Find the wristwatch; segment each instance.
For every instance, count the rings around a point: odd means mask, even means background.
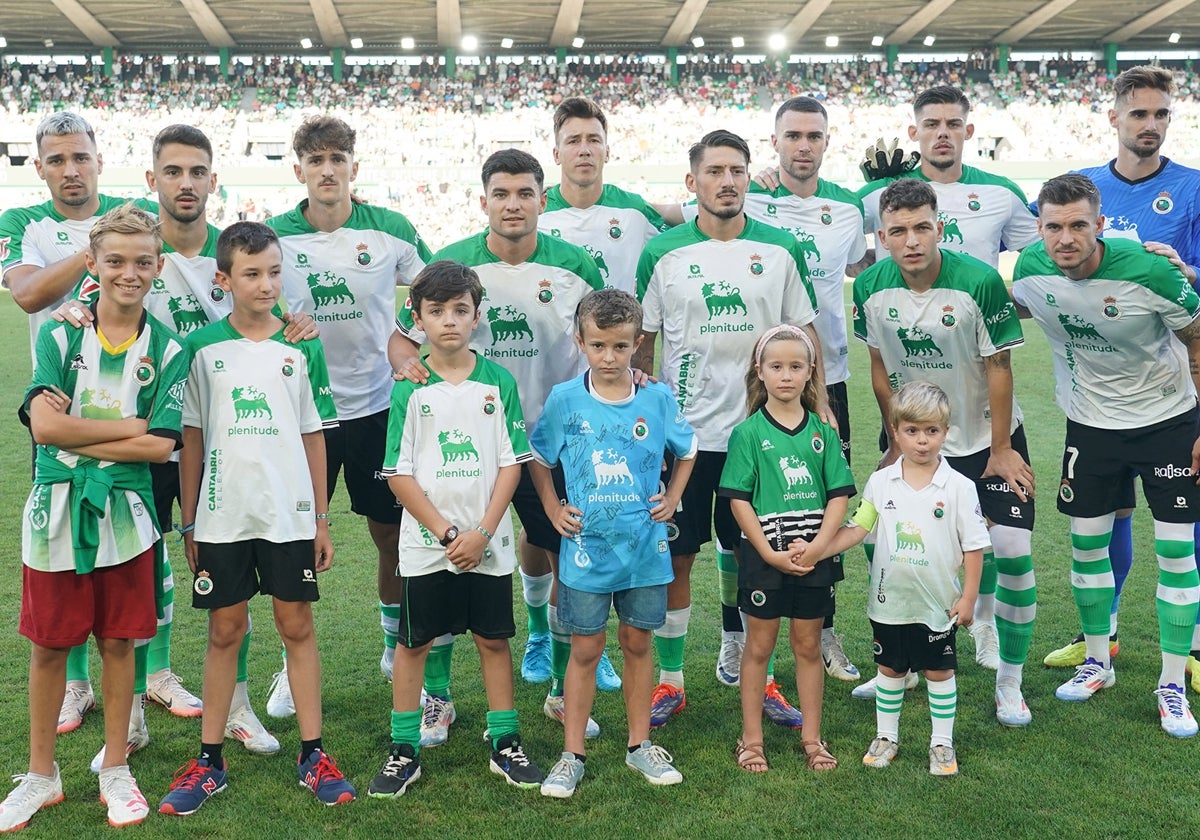
[[[452,524],[446,531],[443,537],[440,541],[440,543],[443,547],[447,546],[459,536],[459,529]]]

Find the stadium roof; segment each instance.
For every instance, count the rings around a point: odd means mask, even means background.
[[[745,38],[740,54],[766,53],[768,36],[782,32],[791,53],[878,53],[873,36],[906,52],[965,52],[992,44],[1007,44],[1024,51],[1096,50],[1109,41],[1123,49],[1158,52],[1196,48],[1200,43],[1200,4],[1195,0],[782,0],[378,0],[126,0],[5,0],[0,32],[10,53],[65,53],[107,47],[134,53],[211,51],[224,46],[236,52],[301,53],[300,39],[311,39],[314,53],[351,47],[353,39],[362,39],[364,53],[399,54],[403,38],[414,38],[416,54],[460,46],[464,35],[476,36],[481,54],[524,53],[571,45],[574,38],[586,39],[582,52],[678,47],[691,51],[694,38],[704,38],[704,52],[731,52],[731,37]],[[838,47],[825,47],[828,36],[838,36]],[[1167,42],[1171,33],[1181,33],[1177,45]],[[512,48],[501,48],[501,39],[513,39]],[[923,44],[928,35],[937,38],[932,47]]]

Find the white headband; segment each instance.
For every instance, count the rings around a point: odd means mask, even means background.
[[[756,365],[761,365],[762,358],[767,344],[771,339],[782,333],[786,333],[791,336],[800,338],[806,344],[810,357],[810,363],[815,364],[815,347],[810,337],[804,329],[791,324],[784,323],[770,329],[760,338],[756,346],[755,355]]]

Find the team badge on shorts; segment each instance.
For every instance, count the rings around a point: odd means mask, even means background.
[[[1152,203],[1152,209],[1156,214],[1163,215],[1170,213],[1174,205],[1173,200],[1168,191],[1162,191]]]
[[[750,263],[749,270],[751,275],[756,277],[762,275],[764,270],[761,255],[757,254],[753,254],[750,258],[751,262]]]
[[[492,393],[485,396],[482,408],[483,413],[488,416],[494,415],[497,409],[495,403],[496,397]]]
[[[873,654],[877,656],[882,654],[883,650],[882,646],[877,640],[873,640],[872,648]]]
[[[675,541],[678,537],[680,533],[679,527],[677,525],[673,520],[668,520],[666,524],[666,528],[668,539],[668,541]]]
[[[753,605],[757,607],[763,607],[767,601],[767,595],[761,590],[754,590],[751,594],[750,599]]]
[[[638,417],[632,428],[632,434],[635,439],[639,441],[645,440],[648,435],[649,431],[647,423],[644,417]]]
[[[1068,480],[1064,479],[1061,483],[1059,492],[1059,496],[1062,501],[1069,504],[1073,501],[1075,494]]]
[[[196,594],[200,596],[205,596],[212,593],[214,585],[208,572],[202,571],[197,574],[193,587]]]
[[[543,279],[538,283],[539,289],[537,296],[537,300],[543,304],[549,304],[553,301],[554,295],[552,284],[549,280]]]
[[[823,439],[818,435],[814,435],[811,442],[811,447],[814,453],[819,453],[823,451],[824,447]],[[763,442],[767,444],[767,441]]]
[[[1110,320],[1114,320],[1120,316],[1120,310],[1117,305],[1117,300],[1113,297],[1109,296],[1104,298],[1104,306],[1102,310],[1103,316]]]
[[[608,232],[609,237],[613,240],[619,240],[623,234],[623,232],[619,225],[620,220],[617,218],[613,218],[609,220],[610,226]]]
[[[138,363],[134,370],[134,376],[139,385],[144,387],[152,383],[156,377],[156,372],[153,365],[153,361],[150,357],[144,356],[140,358]]]

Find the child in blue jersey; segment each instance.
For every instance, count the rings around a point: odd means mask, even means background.
[[[578,305],[575,316],[576,340],[588,360],[589,370],[580,377],[553,387],[530,441],[533,452],[532,476],[547,515],[561,536],[558,620],[572,634],[570,658],[565,679],[565,750],[542,784],[542,795],[569,798],[584,775],[584,733],[596,690],[595,670],[604,647],[610,608],[615,607],[620,623],[618,636],[624,657],[623,687],[629,730],[626,763],[655,785],[673,785],[683,781],[669,753],[649,741],[651,696],[653,687],[652,632],[666,622],[667,584],[673,579],[667,522],[674,513],[691,472],[697,445],[693,430],[678,409],[674,395],[664,384],[636,385],[629,363],[641,340],[642,311],[634,296],[614,288],[590,292]],[[678,461],[667,487],[660,484],[661,465],[667,449]],[[560,500],[554,488],[550,469],[562,464],[568,497]]]
[[[853,477],[843,456],[837,431],[815,413],[822,389],[813,375],[818,356],[806,331],[785,323],[766,332],[756,344],[746,380],[748,418],[733,429],[718,493],[728,498],[742,535],[738,556],[738,607],[746,616],[747,632],[740,673],[743,731],[734,753],[740,768],[754,773],[768,770],[762,732],[762,698],[766,683],[768,662],[776,645],[782,616],[791,619],[789,636],[795,658],[797,689],[803,724],[803,748],[809,769],[827,771],[838,765],[820,736],[824,669],[820,645],[823,621],[834,612],[834,583],[842,577],[840,555],[816,562],[845,517],[849,497],[855,493]]]

